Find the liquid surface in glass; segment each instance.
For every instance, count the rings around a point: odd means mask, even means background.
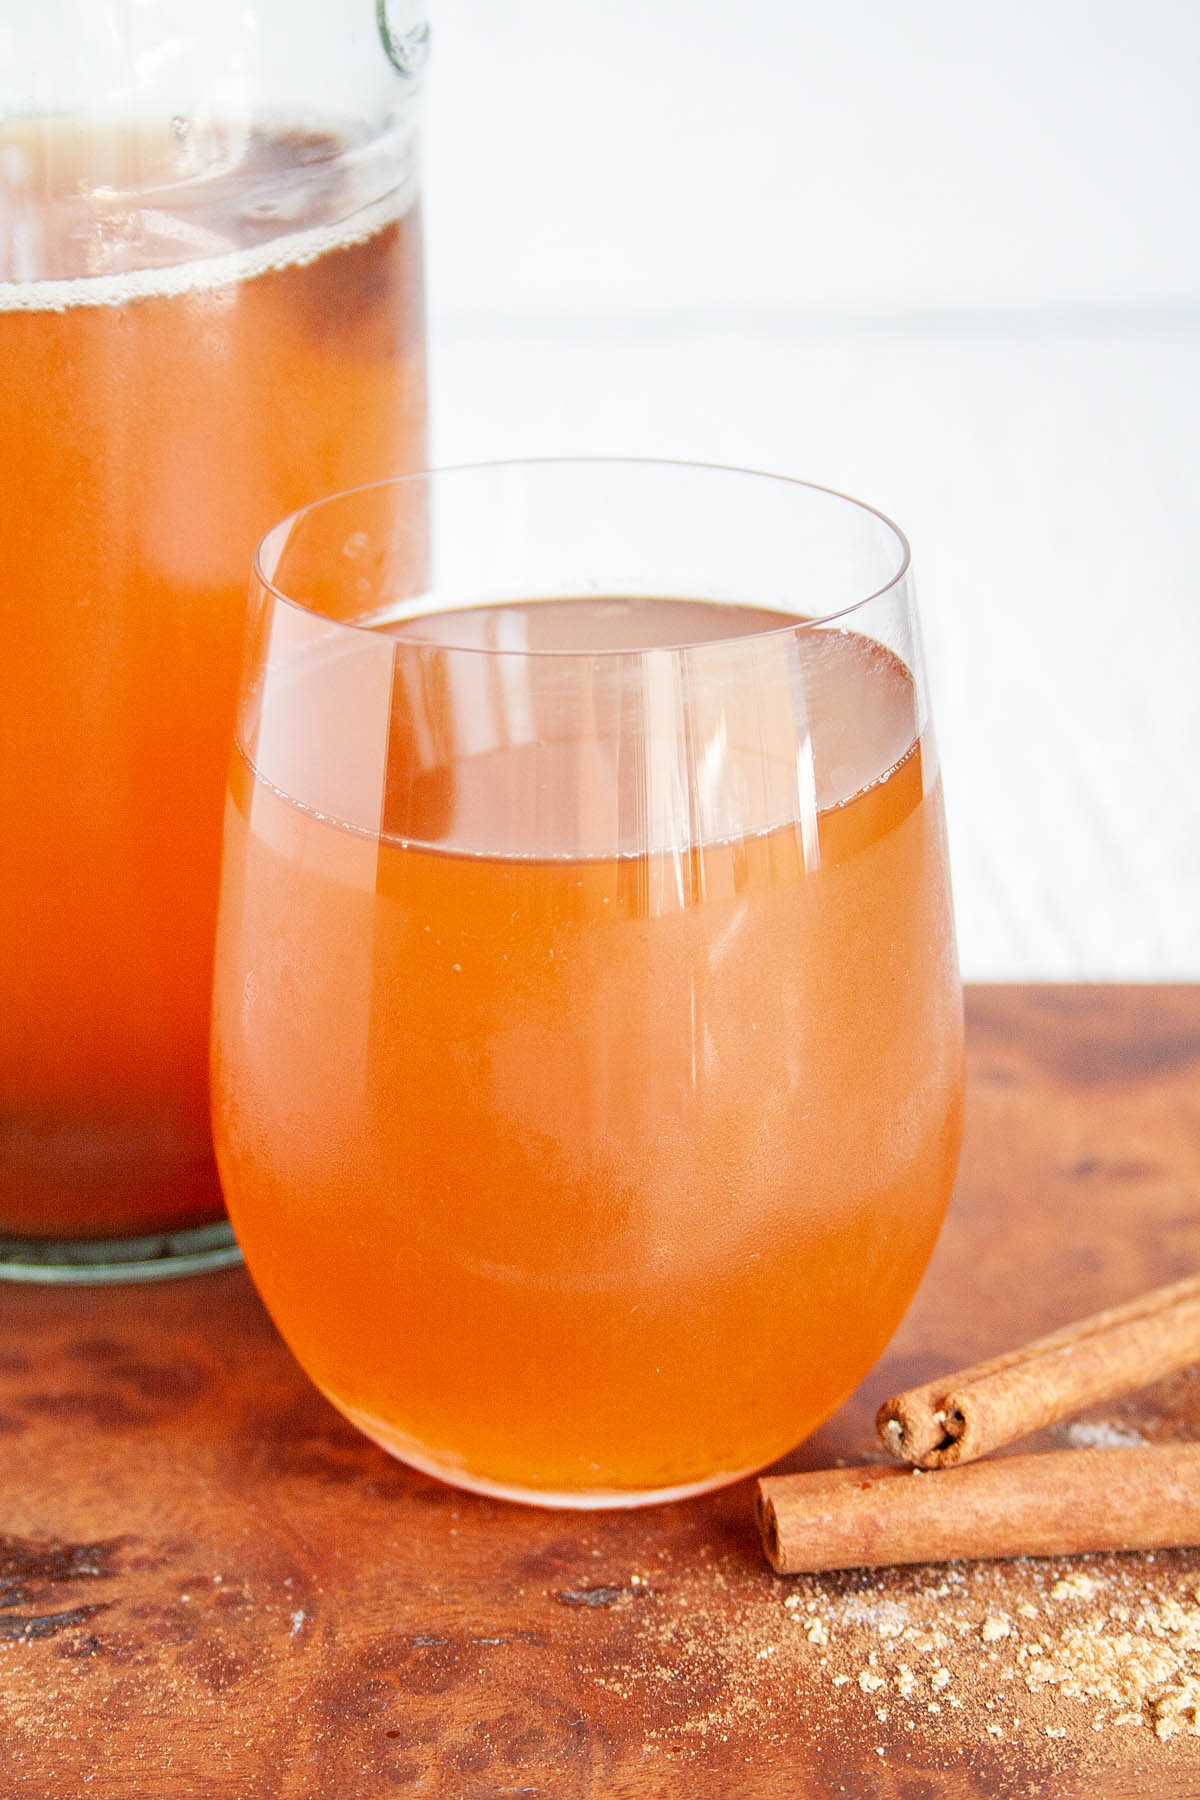
[[[771,727],[731,701],[725,741],[695,745],[689,792],[741,786],[743,830],[697,841],[653,791],[654,752],[627,760],[617,731],[521,729],[520,664],[480,660],[479,678],[508,724],[472,749],[448,690],[439,724],[438,651],[430,649],[418,732],[398,675],[376,833],[300,803],[238,759],[228,806],[214,1060],[216,1137],[231,1213],[253,1275],[293,1351],[328,1397],[386,1449],[469,1487],[569,1504],[688,1492],[767,1463],[815,1427],[864,1374],[891,1335],[923,1271],[949,1196],[961,1128],[961,1020],[947,886],[940,786],[907,669],[882,645],[846,629],[798,634],[813,749],[813,808],[797,818],[794,723],[789,714],[790,789],[760,775],[774,757]],[[789,623],[752,607],[590,598],[473,609],[389,626],[412,642],[570,651],[680,645]],[[316,657],[296,675],[285,704],[316,720],[341,682],[336,716],[347,717],[359,662]],[[296,753],[336,793],[338,748],[319,732],[320,751]],[[637,817],[642,850],[611,853],[628,818]],[[642,687],[643,728],[653,735],[654,669]]]

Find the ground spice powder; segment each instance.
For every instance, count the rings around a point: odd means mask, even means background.
[[[1043,1780],[1080,1764],[1170,1767],[1183,1740],[1200,1736],[1200,1552],[1173,1551],[833,1572],[775,1578],[741,1597],[744,1575],[718,1558],[683,1571],[646,1569],[629,1580],[648,1599],[636,1608],[638,1653],[625,1667],[607,1670],[600,1682],[631,1700],[638,1691],[678,1692],[681,1706],[671,1734],[696,1739],[741,1737],[752,1719],[782,1730],[788,1717],[817,1716],[825,1733],[854,1740],[892,1767],[910,1745],[914,1767],[971,1746],[986,1746],[1021,1770],[1037,1770]]]

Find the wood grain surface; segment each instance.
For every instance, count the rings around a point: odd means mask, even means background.
[[[1067,1706],[1053,1737],[1000,1743],[961,1710],[952,1725],[873,1706],[855,1682],[834,1687],[818,1656],[774,1663],[789,1585],[770,1574],[758,1549],[749,1483],[696,1502],[641,1512],[579,1515],[516,1508],[455,1492],[404,1468],[357,1435],[310,1387],[281,1344],[241,1271],[139,1289],[0,1291],[0,1795],[3,1799],[390,1800],[390,1796],[533,1796],[564,1800],[853,1796],[858,1800],[1024,1795],[1200,1794],[1200,1735],[1093,1730],[1088,1708]],[[781,1468],[874,1458],[873,1410],[886,1393],[1200,1268],[1200,988],[980,988],[969,993],[969,1126],[958,1193],[926,1283],[887,1356],[830,1423]],[[1200,1379],[1187,1374],[1122,1404],[1119,1417],[1146,1437],[1200,1437]],[[1200,1551],[1159,1556],[1160,1578],[1200,1584]],[[1124,1557],[1123,1581],[1148,1571],[1141,1557]],[[1016,1565],[993,1565],[1001,1599]]]

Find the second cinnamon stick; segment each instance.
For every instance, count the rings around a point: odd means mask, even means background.
[[[1200,1543],[1200,1443],[1133,1448],[1076,1450],[1004,1457],[934,1473],[891,1467],[860,1467],[763,1478],[759,1483],[758,1516],[766,1556],[779,1573],[920,1562],[1155,1548]]]

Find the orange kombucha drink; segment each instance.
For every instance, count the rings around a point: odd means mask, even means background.
[[[222,799],[242,640],[246,580],[255,541],[271,520],[326,490],[421,464],[424,408],[419,233],[409,191],[351,204],[335,141],[318,133],[264,132],[243,147],[236,178],[187,182],[169,145],[129,131],[87,136],[77,127],[23,136],[15,126],[0,135],[13,210],[0,242],[0,630],[6,669],[0,757],[0,1236],[96,1238],[187,1226],[221,1215],[208,1123],[207,1041]],[[94,197],[97,166],[142,197],[135,216]]]
[[[421,749],[394,698],[381,827],[372,834],[288,795],[239,754],[229,797],[214,1036],[215,1135],[230,1211],[253,1276],[285,1338],[323,1392],[364,1431],[402,1458],[468,1487],[566,1505],[658,1498],[709,1486],[774,1459],[829,1414],[883,1350],[922,1274],[951,1192],[963,1096],[961,1023],[937,764],[906,667],[886,648],[848,629],[813,633],[809,709],[817,792],[808,819],[760,817],[727,838],[604,854],[612,794],[584,765],[621,748],[528,732],[520,749],[466,746],[439,714],[439,652],[424,662]],[[397,637],[470,647],[537,639],[542,648],[679,645],[788,623],[748,607],[588,598],[480,608],[391,626]],[[298,671],[286,702],[304,711],[304,691],[336,679],[316,656]],[[727,781],[745,778],[762,742],[723,745]],[[354,659],[342,662],[340,716],[354,715]],[[512,824],[514,792],[547,799]]]

